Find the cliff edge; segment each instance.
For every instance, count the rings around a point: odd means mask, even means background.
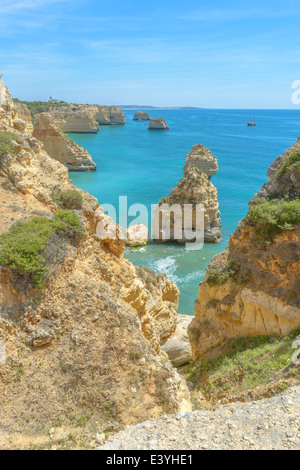
[[[300,208],[299,204],[300,186],[300,139],[281,156],[277,158],[268,171],[269,180],[251,201],[248,215],[239,223],[238,227],[230,239],[228,248],[213,258],[207,270],[204,281],[200,284],[197,300],[195,304],[195,318],[189,328],[189,334],[194,358],[200,357],[226,339],[241,336],[276,335],[285,335],[300,325],[300,259],[299,255],[300,235]]]
[[[108,435],[126,426],[164,413],[191,409],[189,393],[183,381],[173,368],[160,347],[176,330],[179,290],[166,276],[137,269],[123,256],[124,242],[117,237],[99,238],[97,227],[106,223],[107,218],[96,199],[73,185],[68,176],[68,169],[46,153],[41,142],[16,128],[15,123],[19,117],[6,87],[0,82],[0,193],[1,197],[0,252],[0,339],[5,348],[6,361],[0,364],[0,391],[2,399],[0,413],[0,448],[64,448],[68,446],[96,446],[96,433]]]
[[[52,117],[50,113],[41,113],[36,115],[34,124],[33,137],[34,137],[43,143],[45,151],[53,158],[63,164],[72,169],[76,169],[79,171],[88,171],[95,170],[96,166],[87,150],[77,144],[64,134],[59,128]]]

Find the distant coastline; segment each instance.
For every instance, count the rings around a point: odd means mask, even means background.
[[[204,108],[198,107],[159,107],[143,105],[140,106],[136,105],[118,105],[121,109],[128,110],[144,110],[148,109],[163,110],[191,110],[202,109]]]

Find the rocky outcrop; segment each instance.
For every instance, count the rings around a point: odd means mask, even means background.
[[[159,228],[158,233],[154,232],[153,238],[156,243],[168,241],[174,241],[178,243],[182,243],[191,242],[193,233],[200,231],[197,220],[201,217],[197,212],[197,205],[203,204],[204,210],[204,242],[211,242],[215,243],[220,241],[221,237],[220,227],[221,227],[219,207],[216,188],[209,180],[207,175],[197,167],[190,163],[185,165],[183,177],[167,197],[162,198],[159,202],[154,212],[154,222]],[[175,205],[179,205],[182,209],[178,215],[172,213],[168,218],[169,207]],[[190,214],[190,218],[183,216],[183,209],[185,205],[190,205],[191,209],[185,208],[185,214]],[[158,221],[161,213],[163,217]],[[167,204],[167,209],[164,208],[164,204]]]
[[[9,92],[4,82],[0,79],[0,130],[7,130],[8,128],[12,128],[16,130],[26,134],[31,135],[32,131],[32,125],[29,111],[25,104],[15,104],[12,100]]]
[[[160,118],[151,119],[149,122],[149,129],[152,130],[165,130],[169,129],[169,128],[164,118],[158,117]]]
[[[99,450],[112,450],[116,451],[143,450],[153,451],[162,450],[174,451],[179,450],[234,450],[300,450],[300,441],[298,429],[298,418],[300,411],[300,387],[295,387],[275,397],[247,403],[233,403],[221,406],[215,411],[198,411],[170,416],[165,416],[130,427],[111,438]],[[188,461],[185,455],[181,455],[184,466]]]
[[[141,224],[140,224],[129,227],[126,232],[126,245],[134,247],[140,246],[144,246],[150,243],[149,233],[148,229],[145,225]]]
[[[64,133],[89,133],[94,134],[99,131],[99,123],[95,120],[94,115],[87,107],[75,106],[74,107],[68,106],[56,107],[58,108],[53,107],[49,108],[49,112],[57,125]]]
[[[29,109],[27,107],[25,104],[19,102],[15,102],[14,104],[14,108],[17,114],[18,118],[17,122],[21,121],[21,123],[18,128],[18,124],[15,122],[14,126],[20,131],[25,133],[29,135],[32,135],[33,130],[33,126]],[[24,126],[23,122],[24,124],[25,122],[25,128]]]
[[[124,113],[120,107],[112,106],[89,106],[89,110],[93,113],[94,119],[101,125],[125,125],[125,117]]]
[[[186,315],[182,315],[178,314],[177,320],[177,324],[176,329],[174,335],[165,342],[162,346],[162,350],[166,352],[173,366],[177,367],[181,365],[189,363],[192,359],[192,352],[187,331],[190,324],[193,319],[193,317]]]
[[[190,166],[198,168],[201,171],[206,174],[209,180],[215,175],[218,169],[218,162],[216,156],[212,155],[211,151],[202,145],[198,144],[193,146],[192,152],[188,153],[186,159],[186,167],[190,167]]]
[[[51,107],[49,111],[61,130],[66,133],[97,133],[99,130],[99,125],[125,125],[125,117],[121,108],[113,106],[83,105],[75,105],[71,105],[59,107]]]
[[[133,120],[142,121],[147,121],[151,120],[151,115],[143,111],[137,111],[134,116]]]
[[[228,248],[222,253],[214,257],[207,271],[204,282],[200,284],[197,300],[195,304],[195,318],[188,330],[192,346],[194,358],[201,356],[227,338],[242,336],[273,335],[283,335],[300,326],[300,259],[299,255],[300,235],[299,181],[300,177],[299,166],[300,159],[295,152],[300,150],[300,140],[296,144],[275,160],[268,171],[269,180],[252,200],[248,216],[240,222],[237,229],[231,237]]]
[[[269,168],[267,172],[268,182],[264,184],[259,192],[254,197],[250,204],[253,204],[257,198],[267,198],[271,196],[273,198],[280,197],[291,194],[293,198],[300,197],[300,170],[299,157],[298,160],[298,166],[296,161],[279,176],[281,177],[277,177],[278,172],[286,163],[291,155],[300,152],[300,136],[296,143],[288,149],[280,156],[278,156]]]
[[[95,170],[96,166],[87,150],[77,144],[64,134],[59,128],[52,117],[49,113],[41,113],[36,116],[34,125],[33,136],[34,137],[43,143],[45,151],[53,158],[63,164],[72,169],[76,169],[79,171],[88,171]]]
[[[159,347],[175,332],[179,292],[177,288],[166,276],[141,271],[123,257],[124,241],[118,237],[99,238],[97,227],[106,216],[95,198],[75,187],[69,179],[67,168],[50,157],[44,150],[41,142],[11,127],[13,104],[8,93],[5,110],[1,109],[0,127],[16,134],[12,144],[0,160],[0,234],[7,233],[18,220],[23,222],[37,220],[41,223],[53,218],[61,207],[52,199],[54,191],[79,192],[82,197],[81,205],[72,212],[83,231],[78,239],[61,243],[52,235],[47,244],[47,277],[41,287],[33,283],[25,266],[17,268],[5,263],[0,268],[0,338],[6,345],[6,363],[0,366],[0,391],[2,398],[0,410],[1,431],[0,447],[9,441],[11,447],[29,448],[33,444],[55,443],[55,436],[72,433],[78,441],[89,445],[91,433],[112,432],[150,417],[156,417],[163,413],[191,409],[189,394],[184,383]],[[16,250],[36,249],[36,245],[26,240],[26,246],[20,242]]]

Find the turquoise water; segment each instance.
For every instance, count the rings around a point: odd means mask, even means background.
[[[97,172],[85,173],[70,173],[71,178],[76,186],[96,196],[101,204],[108,203],[118,207],[118,196],[128,196],[128,204],[141,203],[149,206],[156,203],[174,187],[183,175],[186,154],[192,149],[192,145],[201,143],[207,147],[218,157],[219,171],[211,180],[218,190],[222,225],[222,241],[218,244],[206,244],[201,251],[187,251],[184,247],[175,245],[151,245],[137,251],[127,248],[125,254],[134,264],[148,266],[156,271],[165,273],[176,282],[181,292],[179,308],[180,313],[192,315],[198,286],[212,257],[226,247],[230,235],[235,229],[238,222],[248,212],[248,202],[266,180],[266,170],[275,158],[295,142],[300,134],[300,110],[255,110],[256,127],[247,127],[246,123],[254,111],[239,110],[150,110],[153,117],[164,117],[171,129],[167,131],[148,131],[148,123],[133,121],[134,111],[125,111],[126,119],[126,126],[102,126],[98,135],[80,134],[68,134],[72,139],[87,149],[98,166]]]

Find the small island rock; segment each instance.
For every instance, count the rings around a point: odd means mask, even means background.
[[[149,122],[149,129],[160,130],[164,130],[169,129],[169,128],[164,118],[158,117],[160,118],[151,119]]]
[[[145,112],[141,111],[137,111],[134,116],[133,120],[140,121],[147,121],[151,120],[151,115]]]
[[[131,226],[127,229],[126,234],[126,245],[134,247],[139,246],[143,246],[147,245],[150,241],[149,236],[149,232],[146,226],[142,224],[136,224],[138,225]]]

